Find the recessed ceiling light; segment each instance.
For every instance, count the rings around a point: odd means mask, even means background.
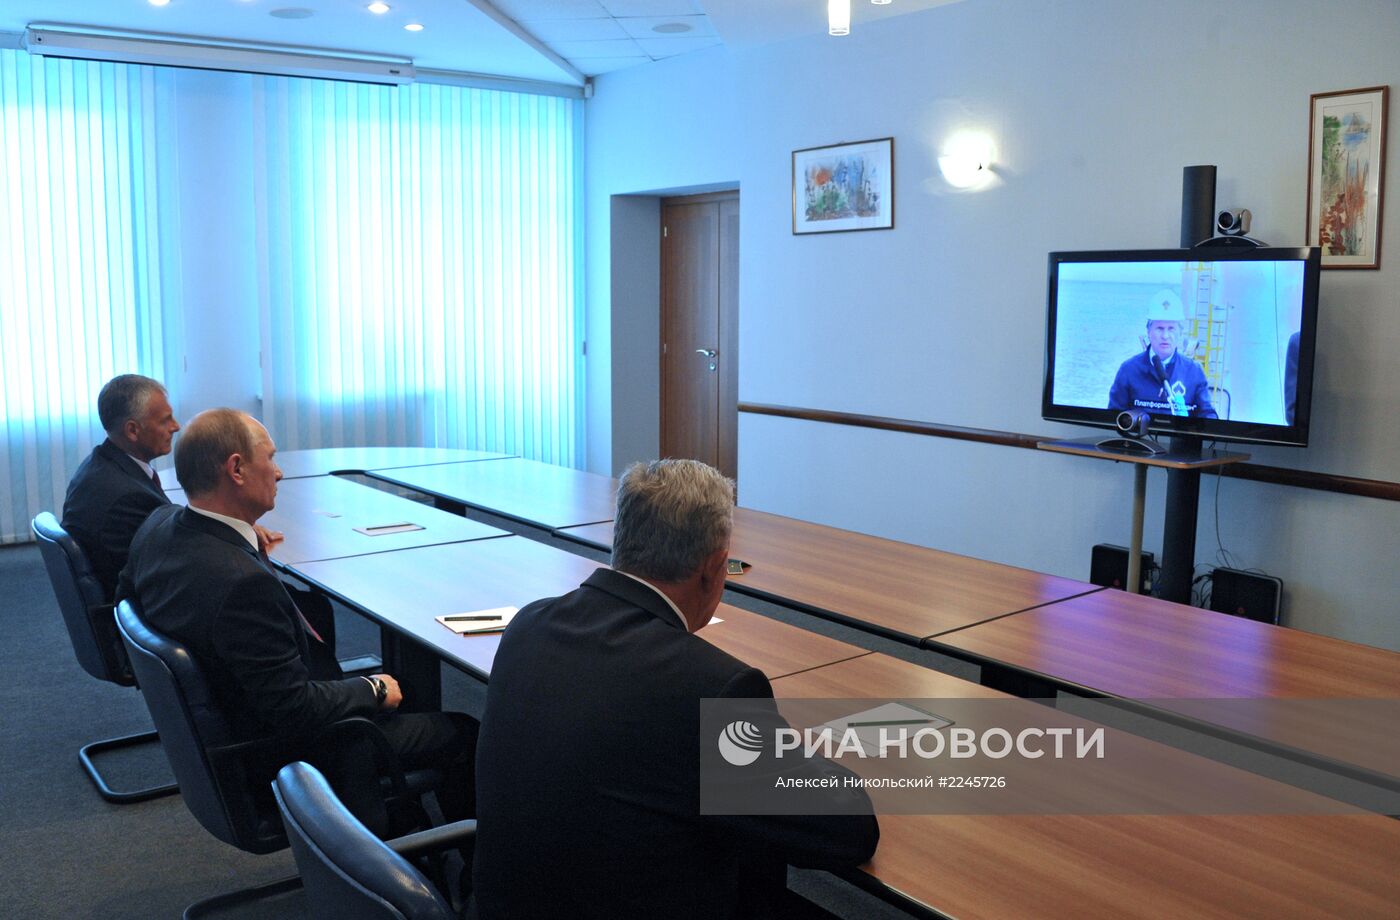
[[[652,27],[652,31],[662,34],[676,34],[692,31],[692,25],[681,22],[666,22]]]
[[[314,11],[306,8],[292,7],[290,8],[282,8],[271,10],[268,14],[275,18],[293,20],[297,20],[309,18],[314,15]]]
[[[165,6],[169,4],[170,0],[148,0],[149,4],[153,6],[160,7]]]
[[[419,32],[425,29],[423,25],[415,22],[406,24],[403,28],[408,31],[413,32]]]
[[[367,5],[368,11],[375,14],[382,14],[386,13],[390,10],[390,6],[386,3],[377,1]]]

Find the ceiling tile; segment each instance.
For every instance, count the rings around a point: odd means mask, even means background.
[[[625,39],[629,37],[616,20],[608,18],[529,21],[519,23],[522,27],[540,41],[547,42],[574,41],[593,41],[611,39]]]
[[[568,59],[587,57],[625,57],[645,54],[634,40],[629,38],[620,40],[552,42],[548,44],[555,52]]]
[[[598,58],[584,58],[572,59],[571,62],[575,67],[588,76],[594,76],[651,62],[649,58],[643,55],[632,57]]]
[[[668,17],[636,17],[620,18],[616,21],[626,34],[638,39],[663,37],[670,38],[712,36],[716,34],[705,16],[670,16]],[[656,33],[653,27],[669,23],[683,23],[691,27],[690,31],[681,33]]]
[[[671,17],[684,15],[699,14],[704,12],[697,0],[599,0],[600,4],[614,17]]]
[[[491,0],[492,4],[499,10],[517,22],[557,19],[602,18],[610,15],[598,0]]]
[[[686,53],[721,44],[720,40],[716,35],[707,37],[695,37],[638,39],[637,44],[653,59],[660,59],[680,54]]]

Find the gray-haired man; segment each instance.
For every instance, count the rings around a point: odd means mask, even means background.
[[[772,689],[763,674],[693,635],[710,621],[723,593],[732,519],[733,482],[696,460],[665,460],[629,467],[619,485],[612,569],[598,570],[569,595],[535,602],[519,612],[503,636],[493,664],[477,755],[478,829],[474,882],[480,920],[569,917],[623,918],[771,916],[783,895],[784,863],[833,869],[852,868],[871,858],[879,836],[873,815],[738,817],[700,814],[700,701],[707,698],[766,699],[771,710]],[[852,793],[868,812],[869,800],[858,790]],[[825,761],[817,769],[844,773]]]

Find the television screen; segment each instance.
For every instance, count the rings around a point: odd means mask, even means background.
[[[1151,431],[1229,441],[1307,445],[1320,257],[1318,248],[1295,249],[1206,246],[1195,249],[1054,253],[1050,254],[1046,369],[1041,411],[1044,418],[1112,428],[1120,411],[1137,410],[1151,414]]]

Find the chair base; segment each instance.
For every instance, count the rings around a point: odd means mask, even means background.
[[[200,920],[214,912],[228,908],[265,899],[300,889],[303,883],[299,875],[214,896],[198,901],[186,908],[182,915],[182,920]]]
[[[130,735],[96,741],[82,747],[79,752],[79,758],[85,771],[104,800],[120,804],[129,804],[178,793],[178,785],[173,783],[129,791],[120,791],[112,789],[95,765],[94,756],[102,752],[153,743],[159,744],[158,732],[152,730]]]

